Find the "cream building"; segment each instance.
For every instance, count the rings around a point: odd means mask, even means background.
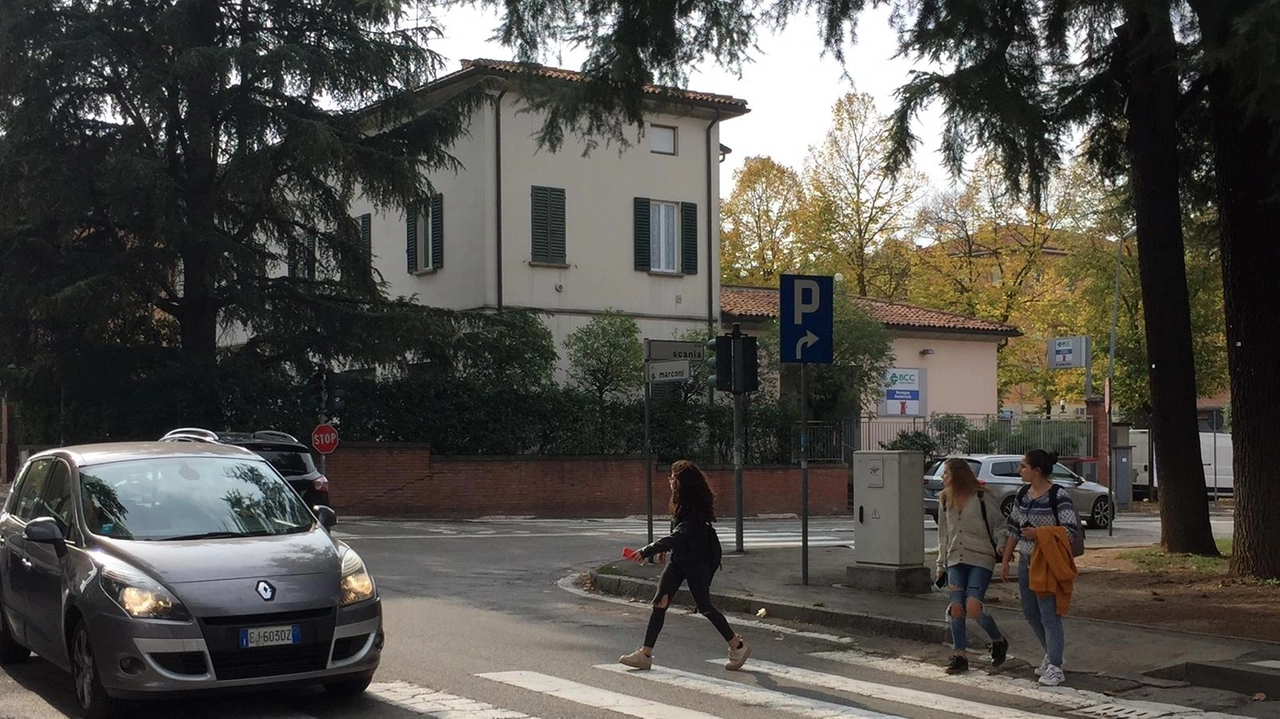
[[[636,132],[625,152],[603,144],[584,157],[582,141],[569,135],[558,153],[538,149],[535,137],[543,116],[529,111],[516,82],[527,76],[569,83],[583,81],[579,73],[550,68],[476,59],[421,89],[422,94],[442,96],[481,83],[492,101],[473,115],[469,131],[451,148],[464,169],[429,176],[437,195],[421,209],[380,211],[366,200],[357,201],[351,212],[366,224],[374,266],[393,296],[415,295],[421,304],[461,310],[538,309],[560,347],[567,335],[607,309],[617,310],[635,318],[644,337],[666,339],[719,324],[719,123],[749,112],[743,100],[721,95],[650,87],[653,103],[644,134]]]

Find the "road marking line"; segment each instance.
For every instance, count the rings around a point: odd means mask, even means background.
[[[540,673],[527,671],[511,671],[475,675],[483,678],[533,691],[567,701],[643,719],[720,719],[713,715],[694,710],[660,703],[583,684]]]
[[[1251,665],[1272,669],[1280,669],[1280,660],[1267,660],[1263,661],[1251,662]]]
[[[715,678],[693,673],[667,668],[656,668],[646,671],[633,671],[619,664],[603,664],[594,668],[665,684],[691,691],[695,691],[735,701],[741,704],[794,714],[815,719],[836,719],[846,717],[862,719],[905,719],[898,716],[762,688],[755,685]]]
[[[734,616],[732,624],[760,629],[765,631],[845,645],[854,644],[855,640],[849,637],[794,629],[790,627],[761,622],[728,612],[727,616]],[[647,602],[639,602],[624,598],[594,593],[584,590],[574,584],[578,575],[571,575],[561,579],[557,584],[563,589],[584,598],[616,604],[634,609],[647,606]],[[699,614],[689,614],[688,616],[700,621],[706,621]]]
[[[526,714],[516,711],[501,709],[485,703],[459,696],[433,690],[406,682],[373,683],[367,691],[367,695],[384,703],[419,714],[444,719],[537,719]]]
[[[1223,719],[1232,715],[1205,712],[1191,707],[1155,702],[1115,699],[1100,693],[1065,686],[1045,687],[1032,680],[973,672],[962,675],[946,675],[939,667],[913,660],[876,656],[857,650],[812,653],[811,656],[884,672],[984,689],[1060,707],[1070,711],[1087,710],[1128,711],[1136,719],[1170,716],[1176,715],[1181,719],[1198,719],[1211,716]]]
[[[870,682],[763,661],[750,660],[746,668],[755,673],[763,673],[799,683],[916,707],[935,709],[944,704],[949,713],[981,719],[1055,719],[1048,715],[1029,712],[1008,707],[985,704],[936,693],[890,685]],[[723,663],[723,659],[708,659],[712,663]]]

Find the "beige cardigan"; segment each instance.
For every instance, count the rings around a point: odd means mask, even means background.
[[[969,498],[962,511],[953,506],[939,507],[937,572],[942,572],[950,565],[965,564],[993,570],[1000,558],[996,548],[1003,545],[1005,533],[1005,519],[993,497],[985,489]],[[983,523],[983,512],[976,502],[982,502],[986,507],[987,527]]]

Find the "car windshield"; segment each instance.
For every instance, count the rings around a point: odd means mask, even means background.
[[[313,527],[314,519],[295,493],[264,461],[214,457],[169,457],[141,459],[81,467],[81,495],[87,529],[96,535],[129,540],[164,540],[275,535],[305,531]]]
[[[265,459],[282,474],[286,476],[291,476],[309,474],[316,471],[314,463],[310,454],[302,451],[291,451],[250,447],[254,451]]]

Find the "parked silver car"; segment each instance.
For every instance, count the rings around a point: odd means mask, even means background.
[[[27,460],[0,514],[0,662],[22,662],[32,650],[71,674],[77,699],[85,715],[94,719],[122,713],[124,701],[191,691],[226,690],[286,684],[321,684],[339,695],[364,692],[378,666],[383,640],[381,608],[375,584],[359,555],[327,532],[336,515],[327,506],[309,509],[267,461],[246,449],[216,443],[148,442],[88,445],[41,452]]]
[[[1114,518],[1114,508],[1105,486],[1084,479],[1060,463],[1054,465],[1051,480],[1067,490],[1078,513],[1086,526],[1106,529]],[[1023,456],[1018,454],[986,455],[960,455],[970,466],[979,480],[999,499],[1002,512],[1007,516],[1011,513],[1017,490],[1024,484],[1018,472]],[[938,513],[937,495],[943,489],[942,474],[944,459],[929,466],[924,477],[925,513],[936,521]]]

